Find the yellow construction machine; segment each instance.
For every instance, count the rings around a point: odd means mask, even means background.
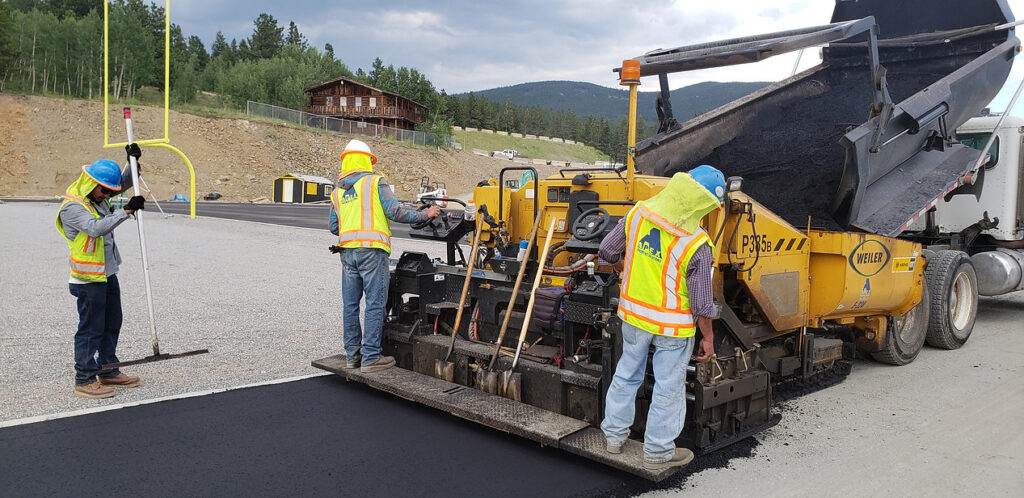
[[[715,321],[715,353],[709,362],[688,364],[686,424],[677,442],[701,453],[716,450],[770,427],[780,419],[772,407],[773,390],[810,380],[821,385],[844,377],[857,355],[869,355],[888,364],[910,363],[932,335],[929,311],[951,296],[929,297],[927,255],[920,242],[897,229],[961,176],[977,158],[947,134],[994,95],[990,78],[1005,79],[1017,42],[1009,31],[992,28],[1010,20],[1003,0],[991,0],[991,22],[976,19],[980,11],[950,1],[945,14],[914,20],[914,1],[893,9],[884,1],[838,2],[832,25],[647,53],[616,68],[630,92],[629,123],[635,123],[638,78],[656,75],[662,80],[659,133],[634,146],[636,131],[630,127],[628,163],[622,168],[565,168],[543,179],[533,167],[508,167],[476,188],[471,200],[444,199],[463,206],[412,230],[411,237],[447,243],[447,258],[435,259],[422,252],[403,252],[393,264],[384,347],[400,367],[369,374],[344,369],[343,354],[315,360],[313,365],[399,396],[651,479],[662,480],[674,470],[652,471],[642,467],[641,442],[631,438],[621,454],[608,454],[600,428],[605,394],[621,351],[618,274],[596,256],[602,240],[634,205],[664,189],[670,174],[707,162],[728,173],[724,206],[701,222],[714,244],[714,295],[722,314]],[[672,119],[666,75],[676,71],[754,61],[779,53],[828,43],[824,65],[682,124]],[[813,127],[784,144],[764,126],[753,139],[742,134],[765,123],[786,132],[786,106],[823,96],[827,102],[855,100],[868,121],[856,130],[847,123]],[[926,91],[894,104],[885,84],[887,73],[897,82],[907,73],[918,79],[923,69],[930,71]],[[768,166],[739,175],[748,160],[784,157],[789,165],[811,165],[822,170],[780,178]],[[825,175],[820,152],[841,143],[847,151],[843,174]],[[642,434],[654,380],[649,373],[638,394],[634,433]],[[886,15],[879,22],[899,39],[878,41],[873,6]],[[803,187],[820,180],[826,198]],[[470,233],[472,248],[467,258],[460,245]],[[932,56],[952,53],[955,64]],[[864,86],[852,94],[847,79]],[[970,11],[957,16],[947,9]]]

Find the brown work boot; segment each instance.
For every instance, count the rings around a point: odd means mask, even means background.
[[[686,448],[676,448],[671,459],[665,461],[657,462],[648,460],[646,456],[644,458],[644,468],[650,470],[663,470],[668,468],[685,466],[693,460],[694,456],[693,452]]]
[[[106,386],[130,388],[141,386],[141,381],[139,377],[130,376],[120,372],[117,376],[108,378],[99,377],[99,382]]]
[[[396,363],[394,358],[390,356],[380,356],[376,362],[369,364],[363,364],[360,368],[360,373],[370,373],[384,370],[393,367]]]
[[[76,385],[74,391],[74,396],[83,398],[96,399],[113,397],[115,393],[111,388],[104,386],[98,381],[90,384],[80,385]]]

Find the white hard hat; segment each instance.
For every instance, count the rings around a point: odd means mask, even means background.
[[[361,140],[353,139],[346,146],[341,156],[342,161],[346,154],[355,152],[367,154],[371,159],[371,164],[375,164],[377,162],[377,158],[372,154],[368,145]]]

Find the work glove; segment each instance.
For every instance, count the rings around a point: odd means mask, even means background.
[[[127,145],[126,144],[125,149],[127,154],[126,161],[130,163],[131,157],[135,157],[137,162],[141,159],[142,152],[141,149],[137,143],[131,143]]]
[[[140,196],[132,196],[128,201],[123,208],[127,211],[134,211],[146,209],[144,208],[145,201],[144,197]]]
[[[337,254],[342,252],[344,248],[338,245],[333,245],[329,247],[330,252],[333,254]]]

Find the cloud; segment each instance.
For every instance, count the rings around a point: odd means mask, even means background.
[[[632,2],[609,0],[506,0],[502,2],[391,0],[373,2],[292,0],[285,2],[266,0],[211,2],[203,0],[174,0],[171,20],[181,25],[185,35],[197,34],[209,48],[218,29],[230,40],[251,37],[253,20],[263,11],[274,16],[283,27],[293,20],[312,45],[319,48],[331,42],[338,57],[352,69],[367,69],[378,56],[387,64],[419,68],[438,87],[453,93],[533,81],[556,80],[584,81],[611,87],[619,86],[611,70],[624,60],[652,50],[829,23],[833,4],[824,0],[778,0],[767,5],[763,0],[723,0],[715,3],[690,0],[640,0]],[[669,79],[673,88],[703,81],[774,81],[790,76],[797,54],[786,54],[757,64],[673,74]],[[799,68],[804,69],[820,62],[817,48],[805,52]],[[1024,13],[1024,0],[1008,0],[1011,9]],[[1020,82],[1024,70],[1015,69],[1010,78]],[[657,87],[656,79],[644,78],[645,88]]]

